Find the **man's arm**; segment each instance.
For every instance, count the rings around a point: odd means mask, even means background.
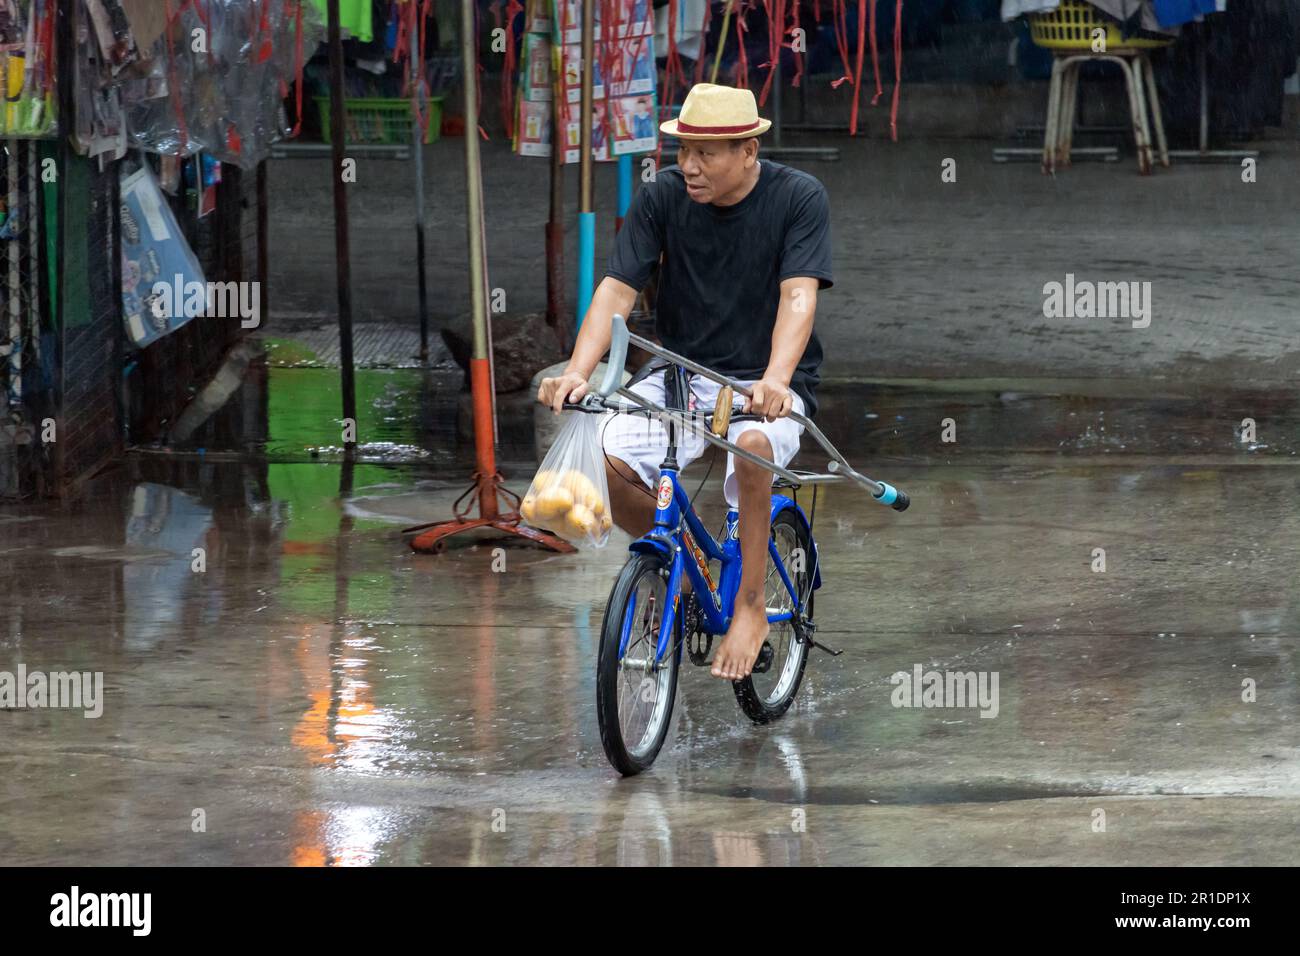
[[[609,348],[611,340],[612,315],[617,314],[628,317],[635,303],[637,290],[608,274],[602,280],[595,291],[590,305],[582,323],[571,357],[562,374],[558,377],[542,379],[537,400],[559,413],[565,402],[579,402],[588,391],[587,380]]]
[[[789,415],[793,405],[793,396],[789,386],[798,364],[809,341],[813,329],[819,281],[816,277],[796,276],[781,281],[781,293],[777,316],[772,335],[772,346],[768,365],[762,379],[751,388],[752,396],[746,403],[746,411],[764,415],[769,422]]]

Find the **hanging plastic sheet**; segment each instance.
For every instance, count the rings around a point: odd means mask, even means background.
[[[1179,26],[1200,18],[1205,15],[1217,12],[1217,0],[1153,0],[1153,6],[1159,24],[1166,28]]]
[[[325,35],[315,8],[306,0],[152,0],[152,17],[146,9],[129,18],[138,42],[158,33],[133,67],[117,77],[131,145],[156,153],[189,156],[201,151],[249,170],[268,155],[272,145],[294,129],[282,106],[291,83],[299,79],[304,60]],[[162,5],[165,16],[158,32],[156,12]],[[126,0],[129,11],[136,0]]]

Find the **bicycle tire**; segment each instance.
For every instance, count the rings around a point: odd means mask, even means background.
[[[636,775],[649,768],[657,757],[669,733],[677,688],[683,630],[680,609],[674,627],[674,643],[661,667],[666,671],[666,681],[662,682],[656,677],[656,694],[652,719],[658,720],[652,734],[647,727],[648,742],[644,737],[630,748],[625,740],[619,697],[620,682],[626,677],[618,654],[623,622],[628,610],[628,603],[637,593],[643,581],[652,576],[662,583],[662,594],[667,598],[667,581],[660,573],[670,565],[660,554],[635,554],[624,566],[611,591],[602,622],[596,679],[597,716],[602,746],[611,765],[623,776]],[[658,712],[661,694],[666,695],[662,712]],[[644,677],[638,687],[644,693]],[[631,642],[627,652],[633,652]]]

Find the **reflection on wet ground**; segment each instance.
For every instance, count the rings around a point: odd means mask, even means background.
[[[271,386],[267,454],[135,455],[72,506],[0,507],[0,669],[103,671],[107,698],[101,719],[61,710],[0,710],[0,859],[8,863],[364,864],[651,863],[1294,863],[1300,819],[1300,665],[1294,580],[1300,552],[1291,404],[1243,406],[1226,397],[1195,425],[1182,407],[1132,401],[1018,399],[886,389],[832,401],[826,426],[855,463],[908,489],[915,505],[900,516],[841,486],[818,494],[816,525],[826,586],[818,597],[819,637],[845,654],[814,656],[795,708],[777,725],[757,729],[742,718],[730,689],[686,664],[670,745],[649,775],[620,781],[606,765],[595,724],[594,666],[601,610],[627,540],[617,534],[605,550],[563,557],[511,545],[497,574],[492,541],[467,542],[439,557],[410,554],[398,528],[447,516],[469,470],[420,453],[348,466],[321,452],[335,423],[332,394],[314,411]],[[999,712],[893,707],[891,674],[927,670],[998,672]],[[363,415],[387,416],[386,443],[426,446],[420,373],[394,369],[367,386]],[[1254,413],[1258,448],[1232,444],[1232,423]],[[1087,443],[1103,413],[1124,448]],[[532,470],[518,455],[501,469],[520,490]],[[958,421],[957,445],[939,443],[941,418]],[[720,502],[719,467],[700,500]]]

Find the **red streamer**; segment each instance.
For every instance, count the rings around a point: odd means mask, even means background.
[[[845,82],[851,80],[851,71],[848,60],[847,11],[846,0],[832,0],[832,24],[837,48],[841,58],[843,71],[841,76],[830,84],[834,90]]]
[[[508,0],[506,7],[506,42],[505,59],[502,72],[500,105],[502,122],[507,136],[513,139],[515,123],[515,107],[513,97],[514,85],[513,81],[517,58],[513,25],[517,14],[523,12],[523,5],[516,0]],[[500,3],[493,4],[493,15],[500,27]],[[421,36],[421,48],[423,51],[423,30]]]
[[[860,94],[860,85],[863,62],[864,44],[864,33],[866,25],[866,0],[858,0],[857,44],[856,57],[853,80],[853,99],[850,120],[850,136],[856,135],[857,131]]]
[[[897,143],[897,117],[901,84],[902,34],[902,12],[903,0],[896,0],[895,16],[894,49],[895,71],[895,84],[892,98],[890,118],[891,140]]]
[[[877,43],[877,0],[870,0],[870,45],[876,90],[870,105],[875,106],[883,92],[881,80],[879,55]]]

